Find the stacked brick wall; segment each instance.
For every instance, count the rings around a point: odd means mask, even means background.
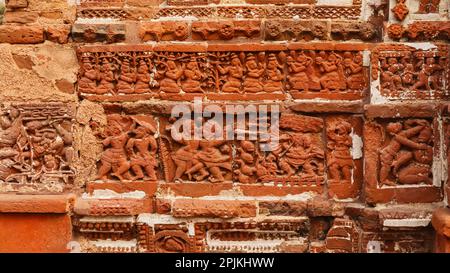
[[[449,179],[448,175],[450,118],[450,2],[445,0],[216,0],[6,0],[0,16],[0,239],[0,251],[69,252],[330,252],[450,252]],[[179,121],[170,114],[181,106],[190,114],[197,109],[223,109],[234,106],[233,119],[247,110],[247,115],[264,110],[268,112],[265,123],[278,126],[279,142],[270,152],[262,148],[268,141],[262,137],[248,140],[188,140],[180,132],[177,138],[170,130]],[[249,121],[240,128],[231,128],[231,135],[256,133]],[[229,129],[204,116],[201,121],[214,124],[215,131]],[[194,122],[193,118],[187,120],[189,128]]]

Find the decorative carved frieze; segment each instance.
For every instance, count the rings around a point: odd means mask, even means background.
[[[330,99],[361,99],[367,88],[367,71],[363,63],[363,54],[359,51],[311,50],[306,46],[300,45],[289,51],[283,46],[248,46],[248,51],[230,51],[228,45],[210,46],[208,50],[200,45],[179,45],[181,46],[157,49],[150,46],[128,47],[85,47],[79,49],[80,70],[78,91],[82,96],[96,100],[135,100],[149,98],[158,98],[174,100],[191,100],[195,97],[206,97],[212,100],[241,100],[284,99],[289,94],[295,99],[325,98]]]

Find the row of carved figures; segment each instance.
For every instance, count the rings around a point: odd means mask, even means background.
[[[86,54],[82,58],[82,70],[79,81],[79,92],[83,94],[110,94],[114,95],[123,94],[138,94],[149,93],[157,91],[164,93],[205,93],[210,92],[233,93],[264,93],[280,92],[284,90],[297,91],[305,91],[328,92],[352,90],[362,91],[366,85],[362,54],[353,52],[333,52],[291,51],[288,55],[284,52],[236,53],[223,53],[219,52],[208,54],[167,53],[144,55],[139,55],[135,53],[123,54],[119,56],[96,54]]]

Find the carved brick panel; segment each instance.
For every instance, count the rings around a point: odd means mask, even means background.
[[[412,114],[402,116],[377,118],[370,122],[366,122],[364,131],[365,147],[365,181],[366,201],[370,203],[386,203],[394,200],[399,203],[420,202],[435,202],[442,199],[442,172],[443,165],[440,148],[442,128],[440,118],[432,115],[418,117]]]
[[[352,100],[361,99],[367,88],[367,68],[363,66],[363,53],[358,51],[311,50],[307,45],[293,44],[289,52],[283,45],[270,46],[250,45],[247,51],[229,51],[230,45],[210,45],[207,49],[199,45],[181,45],[177,47],[155,47],[150,46],[130,47],[85,47],[79,49],[79,59],[81,67],[79,78],[78,92],[89,99],[98,100],[119,101],[155,98],[174,100],[190,100],[199,96],[214,100],[243,100],[284,99],[289,95],[296,99],[310,99],[319,98]]]
[[[72,132],[72,123],[75,110],[73,106],[60,103],[34,103],[32,104],[19,104],[5,105],[0,108],[1,113],[0,122],[0,183],[1,191],[28,192],[63,192],[72,186],[74,175],[72,164],[74,154]]]
[[[427,100],[442,99],[448,98],[450,94],[448,85],[449,69],[448,45],[439,45],[433,46],[429,49],[417,49],[411,46],[399,44],[388,44],[379,46],[372,51],[372,81],[372,94],[379,92],[385,98],[391,100],[404,100],[423,99]]]

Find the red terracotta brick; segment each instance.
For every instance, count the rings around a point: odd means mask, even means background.
[[[158,187],[164,191],[173,192],[175,195],[182,196],[194,197],[211,196],[219,195],[221,191],[230,190],[234,187],[232,183],[216,183],[218,184],[210,183],[164,183]]]
[[[43,27],[37,26],[26,26],[4,25],[0,25],[0,43],[21,44],[33,44],[40,43],[44,42],[44,31]]]
[[[333,102],[295,102],[297,103],[288,104],[289,108],[296,112],[309,113],[362,113],[364,112],[363,108],[363,104],[360,102],[341,102],[337,103]]]
[[[86,185],[86,191],[92,194],[96,190],[111,190],[117,193],[123,193],[137,191],[141,191],[145,192],[148,196],[152,196],[156,193],[158,185],[154,182],[124,182],[126,183],[118,182],[88,182]]]
[[[74,208],[74,212],[79,215],[107,216],[122,215],[137,215],[141,213],[150,213],[153,211],[151,198],[147,197],[142,199],[134,199],[130,198],[124,199],[87,199],[77,198],[75,204]]]
[[[7,8],[11,9],[24,8],[28,7],[28,0],[8,0],[7,3]]]
[[[323,198],[323,197],[318,196],[308,201],[308,215],[313,217],[324,216],[343,216],[345,212],[344,213],[344,208],[345,208],[343,204],[336,202],[332,200]]]
[[[60,24],[58,25],[51,25],[47,27],[45,31],[47,39],[53,42],[64,44],[68,42],[71,28],[71,25],[65,24]]]
[[[322,193],[323,191],[323,186],[310,186],[288,187],[267,186],[263,185],[239,185],[239,189],[247,196],[278,196],[295,195],[307,192]]]
[[[390,104],[388,105],[365,105],[365,116],[369,118],[383,118],[414,117],[418,118],[429,117],[433,117],[438,113],[439,105],[438,103],[432,103],[428,102],[426,103]]]
[[[450,208],[440,208],[435,211],[432,218],[432,224],[437,233],[441,235],[446,236],[449,240],[450,236]]]
[[[12,23],[23,24],[33,23],[37,21],[38,15],[36,12],[30,12],[16,11],[14,12],[7,12],[4,17],[4,23],[8,23],[8,24]]]
[[[175,217],[210,217],[229,218],[240,217],[244,218],[251,217],[255,217],[257,208],[255,202],[248,201],[226,200],[212,200],[178,199],[174,201],[172,208],[172,215]]]
[[[259,201],[259,214],[263,215],[276,216],[274,215],[283,216],[301,216],[305,214],[307,207],[307,201],[285,201],[279,200],[281,201]]]
[[[45,253],[68,252],[67,244],[72,240],[72,227],[69,215],[65,214],[0,214],[0,252],[13,252],[38,253],[40,252]]]
[[[71,203],[75,200],[73,195],[24,195],[4,194],[0,194],[0,212],[3,213],[68,213]]]

